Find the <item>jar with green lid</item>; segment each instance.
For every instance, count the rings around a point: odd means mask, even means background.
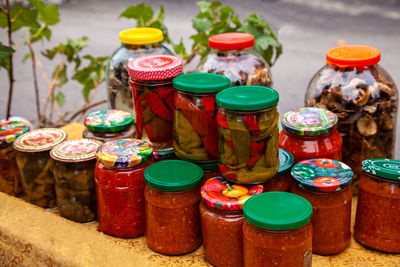
[[[208,180],[215,177],[220,176],[220,171],[218,166],[218,162],[212,162],[208,163],[198,163],[197,165],[201,167],[203,170],[203,177],[202,182],[203,184]]]
[[[230,87],[230,79],[221,75],[210,73],[190,73],[177,76],[173,81],[173,85],[176,90],[175,97],[175,102],[176,108],[174,114],[174,140],[173,144],[177,157],[181,159],[191,161],[197,163],[218,162],[218,131],[216,119],[216,114],[215,95],[222,90]]]
[[[294,163],[294,159],[293,155],[289,152],[283,149],[279,148],[279,168],[277,173],[274,178],[269,180],[263,184],[264,186],[264,192],[277,191],[290,192],[290,190],[292,183],[292,178],[290,172],[291,169]]]
[[[259,86],[238,86],[223,90],[216,95],[216,102],[218,106],[217,116],[217,120],[219,135],[219,168],[223,176],[238,183],[260,183],[265,182],[275,176],[279,168],[278,147],[278,121],[279,115],[277,109],[277,104],[279,100],[279,94],[271,88]]]
[[[313,211],[312,206],[309,201],[304,198],[294,194],[285,192],[267,192],[251,197],[244,205],[243,210],[245,221],[243,227],[244,267],[261,266],[302,267],[312,265],[312,227],[310,221]]]
[[[146,184],[145,191],[146,231],[145,235],[147,244],[149,248],[157,252],[168,255],[181,255],[192,251],[199,247],[201,243],[201,230],[199,209],[200,199],[200,185],[203,174],[202,169],[193,163],[179,160],[166,160],[157,162],[146,168],[145,173]]]
[[[118,36],[121,43],[121,45],[113,54],[108,62],[106,80],[108,91],[108,103],[110,108],[122,110],[132,113],[134,112],[133,100],[132,95],[132,91],[129,85],[129,77],[127,68],[127,64],[130,60],[144,55],[159,54],[173,54],[170,50],[163,45],[164,38],[163,33],[160,29],[145,27],[139,27],[121,31]]]
[[[176,159],[176,157],[175,152],[173,148],[169,148],[169,149],[160,150],[156,151],[153,152],[154,160],[156,161],[169,160]]]

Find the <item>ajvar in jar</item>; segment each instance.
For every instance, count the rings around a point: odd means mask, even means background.
[[[176,159],[176,156],[173,148],[169,148],[169,149],[160,150],[156,151],[153,151],[153,156],[155,161],[159,161],[166,160]]]
[[[203,174],[202,169],[193,163],[179,160],[167,160],[154,163],[146,169],[145,174],[146,183],[145,192],[146,232],[145,234],[148,247],[154,251],[168,255],[181,255],[192,251],[199,247],[201,243],[201,230],[199,209],[200,197],[200,185]]]
[[[130,238],[142,235],[145,231],[144,192],[145,183],[144,176],[144,169],[152,163],[153,150],[150,144],[144,141],[135,139],[118,139],[106,143],[101,146],[96,156],[97,162],[95,172],[95,176],[97,199],[97,209],[99,225],[98,230],[112,236],[123,238]]]
[[[305,198],[313,205],[313,215],[311,220],[313,231],[313,253],[324,255],[333,255],[345,249],[349,243],[351,238],[351,231],[350,227],[351,217],[352,188],[350,185],[353,177],[353,173],[350,167],[343,163],[335,160],[319,158],[321,159],[313,159],[302,161],[294,166],[291,172],[293,179],[292,192]]]
[[[218,162],[213,162],[209,163],[200,163],[196,165],[200,166],[203,170],[203,177],[202,182],[203,184],[210,179],[215,177],[220,176],[220,170],[219,172]]]
[[[277,191],[290,192],[290,190],[292,183],[292,178],[290,172],[291,169],[294,163],[294,159],[293,155],[289,152],[285,150],[280,148],[279,151],[279,168],[277,173],[274,178],[269,180],[263,184],[264,188],[264,192]]]

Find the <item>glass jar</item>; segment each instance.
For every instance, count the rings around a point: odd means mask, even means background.
[[[339,133],[335,127],[338,120],[337,116],[333,113],[324,109],[316,108],[301,108],[294,111],[290,111],[284,114],[281,125],[283,129],[279,136],[279,147],[288,151],[294,156],[294,164],[304,160],[316,158],[328,158],[338,160],[340,161],[342,157],[342,139]]]
[[[285,192],[267,192],[255,196],[246,201],[243,209],[245,220],[243,227],[244,262],[244,266],[269,266],[296,267],[311,266],[312,260],[312,229],[310,221],[312,214],[312,206],[307,200],[297,195]]]
[[[194,164],[189,162],[178,160],[159,161],[148,167],[145,171],[146,186],[145,191],[146,231],[145,235],[147,244],[150,249],[159,253],[169,255],[181,255],[192,251],[199,247],[201,243],[201,230],[199,214],[200,192],[199,187],[203,173],[201,168]]]
[[[31,203],[44,208],[54,208],[56,205],[55,185],[55,180],[53,172],[53,161],[50,156],[50,150],[55,146],[64,141],[67,137],[66,132],[60,129],[52,128],[43,128],[28,132],[20,136],[14,141],[13,146],[16,151],[16,159],[20,175],[23,194],[23,199]]]
[[[84,123],[86,127],[85,131],[83,133],[83,138],[93,139],[98,141],[105,142],[111,141],[116,139],[133,138],[136,132],[135,126],[133,125],[134,121],[134,117],[131,113],[119,110],[101,110],[92,113],[88,115],[84,118]]]
[[[254,36],[247,33],[232,32],[230,33],[224,33],[211,36],[208,40],[208,45],[211,49],[211,52],[202,60],[197,68],[198,72],[215,73],[228,77],[231,81],[231,86],[248,85],[257,85],[271,87],[272,85],[272,78],[270,69],[267,62],[253,50],[254,42]]]
[[[273,178],[269,180],[263,184],[264,188],[264,192],[277,191],[290,192],[290,189],[292,184],[292,180],[291,176],[290,171],[294,163],[294,159],[293,155],[289,152],[285,150],[280,148],[279,151],[279,168],[277,173],[274,178]]]
[[[356,218],[354,232],[355,239],[362,244],[368,247],[382,251],[392,253],[400,253],[400,233],[399,229],[400,221],[400,161],[387,159],[371,159],[364,161],[362,165],[363,173],[360,179]]]
[[[134,114],[134,108],[133,104],[132,91],[129,85],[129,78],[127,64],[130,60],[144,55],[157,54],[172,54],[171,51],[162,44],[164,37],[162,31],[154,28],[140,27],[141,28],[136,28],[124,30],[119,33],[119,39],[121,42],[121,46],[114,52],[109,61],[107,67],[106,81],[108,90],[108,105],[113,109],[123,110]]]
[[[140,140],[132,139],[118,139],[106,143],[101,146],[97,154],[97,161],[95,171],[95,175],[97,202],[97,209],[99,225],[98,230],[112,236],[123,238],[131,238],[144,234],[145,228],[144,195],[145,180],[144,179],[144,169],[152,163],[153,148],[148,143]]]
[[[219,135],[219,168],[222,175],[228,179],[241,183],[260,183],[272,178],[276,175],[279,167],[278,148],[278,119],[279,115],[276,107],[279,99],[279,94],[274,90],[267,87],[257,86],[238,86],[223,90],[217,94],[216,99],[218,107],[217,119]]]
[[[30,127],[27,123],[20,121],[0,121],[0,191],[14,196],[18,195],[21,191],[21,186],[20,177],[16,160],[16,154],[12,145],[15,139],[19,136],[29,131]]]
[[[334,48],[328,51],[326,57],[326,65],[314,75],[308,87],[305,100],[307,106],[315,106],[328,109],[335,113],[339,117],[338,129],[343,139],[343,161],[349,165],[355,173],[355,179],[352,184],[357,186],[358,178],[362,174],[361,165],[362,161],[369,158],[394,158],[394,152],[396,129],[396,115],[398,108],[398,90],[392,78],[386,70],[378,64],[380,60],[380,51],[372,47],[357,45],[349,45]]]
[[[220,176],[220,170],[219,172],[218,162],[212,162],[208,163],[196,164],[199,166],[203,169],[203,173],[202,184],[203,184],[210,179],[215,177]]]
[[[177,76],[173,81],[174,88],[176,89],[175,97],[174,126],[174,138],[173,145],[178,158],[198,163],[203,163],[213,161],[218,161],[218,134],[217,123],[215,119],[216,114],[215,103],[215,96],[217,92],[230,86],[230,80],[223,76],[217,74],[207,73],[190,73]]]
[[[74,140],[66,141],[56,146],[49,152],[54,161],[54,166],[53,171],[55,179],[55,186],[57,205],[61,216],[77,222],[85,223],[90,222],[95,220],[97,211],[95,186],[94,177],[94,172],[96,163],[95,156],[101,142],[89,139],[76,139]]]
[[[174,56],[162,55],[153,55],[140,57],[129,62],[128,67],[130,78],[130,83],[133,93],[137,133],[135,138],[144,140],[151,143],[155,151],[167,149],[172,147],[173,135],[173,114],[175,109],[174,96],[174,89],[172,83],[172,79],[182,73],[183,61],[179,58]]]
[[[170,148],[168,149],[156,151],[153,152],[153,156],[155,161],[159,161],[166,160],[176,159],[175,152],[173,148]]]
[[[351,237],[351,232],[350,228],[351,216],[352,188],[350,185],[352,180],[353,173],[349,166],[341,162],[335,160],[319,158],[321,159],[313,159],[302,161],[294,166],[291,172],[293,179],[292,192],[305,198],[313,205],[313,215],[311,220],[313,231],[313,253],[324,255],[332,255],[338,253],[346,248],[350,241]]]
[[[206,260],[214,266],[228,267],[243,266],[243,223],[244,219],[242,209],[244,204],[250,197],[263,192],[263,185],[240,185],[231,183],[220,175],[207,181],[201,188],[202,201],[200,205],[200,213],[202,229],[204,252]]]

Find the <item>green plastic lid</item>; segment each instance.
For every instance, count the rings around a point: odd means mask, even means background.
[[[363,161],[362,163],[362,167],[363,171],[364,171],[375,176],[376,176],[393,180],[399,181],[400,179],[400,161],[391,159],[376,158],[374,159],[368,159]]]
[[[234,110],[250,111],[266,109],[277,104],[279,100],[279,93],[273,89],[266,87],[260,86],[250,85],[248,86],[238,86],[229,88],[221,91],[216,95],[216,99],[217,105],[223,108]]]
[[[289,152],[283,149],[279,148],[279,167],[277,175],[276,173],[276,177],[277,177],[281,176],[289,172],[292,167],[294,163],[294,159],[293,155]]]
[[[309,201],[302,197],[291,193],[283,192],[267,192],[252,197],[245,202],[243,209],[245,219],[254,225],[261,228],[271,230],[286,230],[300,228],[309,222],[311,218],[313,209]]]
[[[229,88],[231,83],[230,79],[224,76],[218,74],[210,73],[187,73],[189,74],[184,74],[177,77],[173,79],[173,85],[175,89],[186,92],[197,93],[214,93],[218,92],[223,89]]]
[[[144,175],[147,184],[152,187],[159,190],[164,191],[181,191],[190,189],[195,187],[200,184],[203,176],[203,170],[198,166],[196,164],[185,161],[179,160],[165,160],[153,164],[146,168]]]
[[[120,110],[101,110],[92,113],[88,115],[84,118],[84,123],[87,128],[91,131],[96,132],[115,132],[122,131],[126,129],[131,126],[134,122],[134,117],[131,113]]]
[[[218,163],[219,162],[210,162],[206,163],[197,163],[197,165],[201,167],[204,170],[219,170]]]

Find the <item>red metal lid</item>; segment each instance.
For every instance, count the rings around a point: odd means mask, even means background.
[[[147,55],[149,56],[144,56],[131,60],[128,64],[128,71],[129,75],[132,79],[145,80],[162,80],[175,77],[179,75],[183,72],[183,61],[179,57],[168,55]]]
[[[254,46],[254,40],[255,40],[254,36],[248,33],[235,32],[231,32],[229,33],[224,33],[211,36],[208,40],[208,44],[210,48],[221,50],[235,50],[247,48]]]

